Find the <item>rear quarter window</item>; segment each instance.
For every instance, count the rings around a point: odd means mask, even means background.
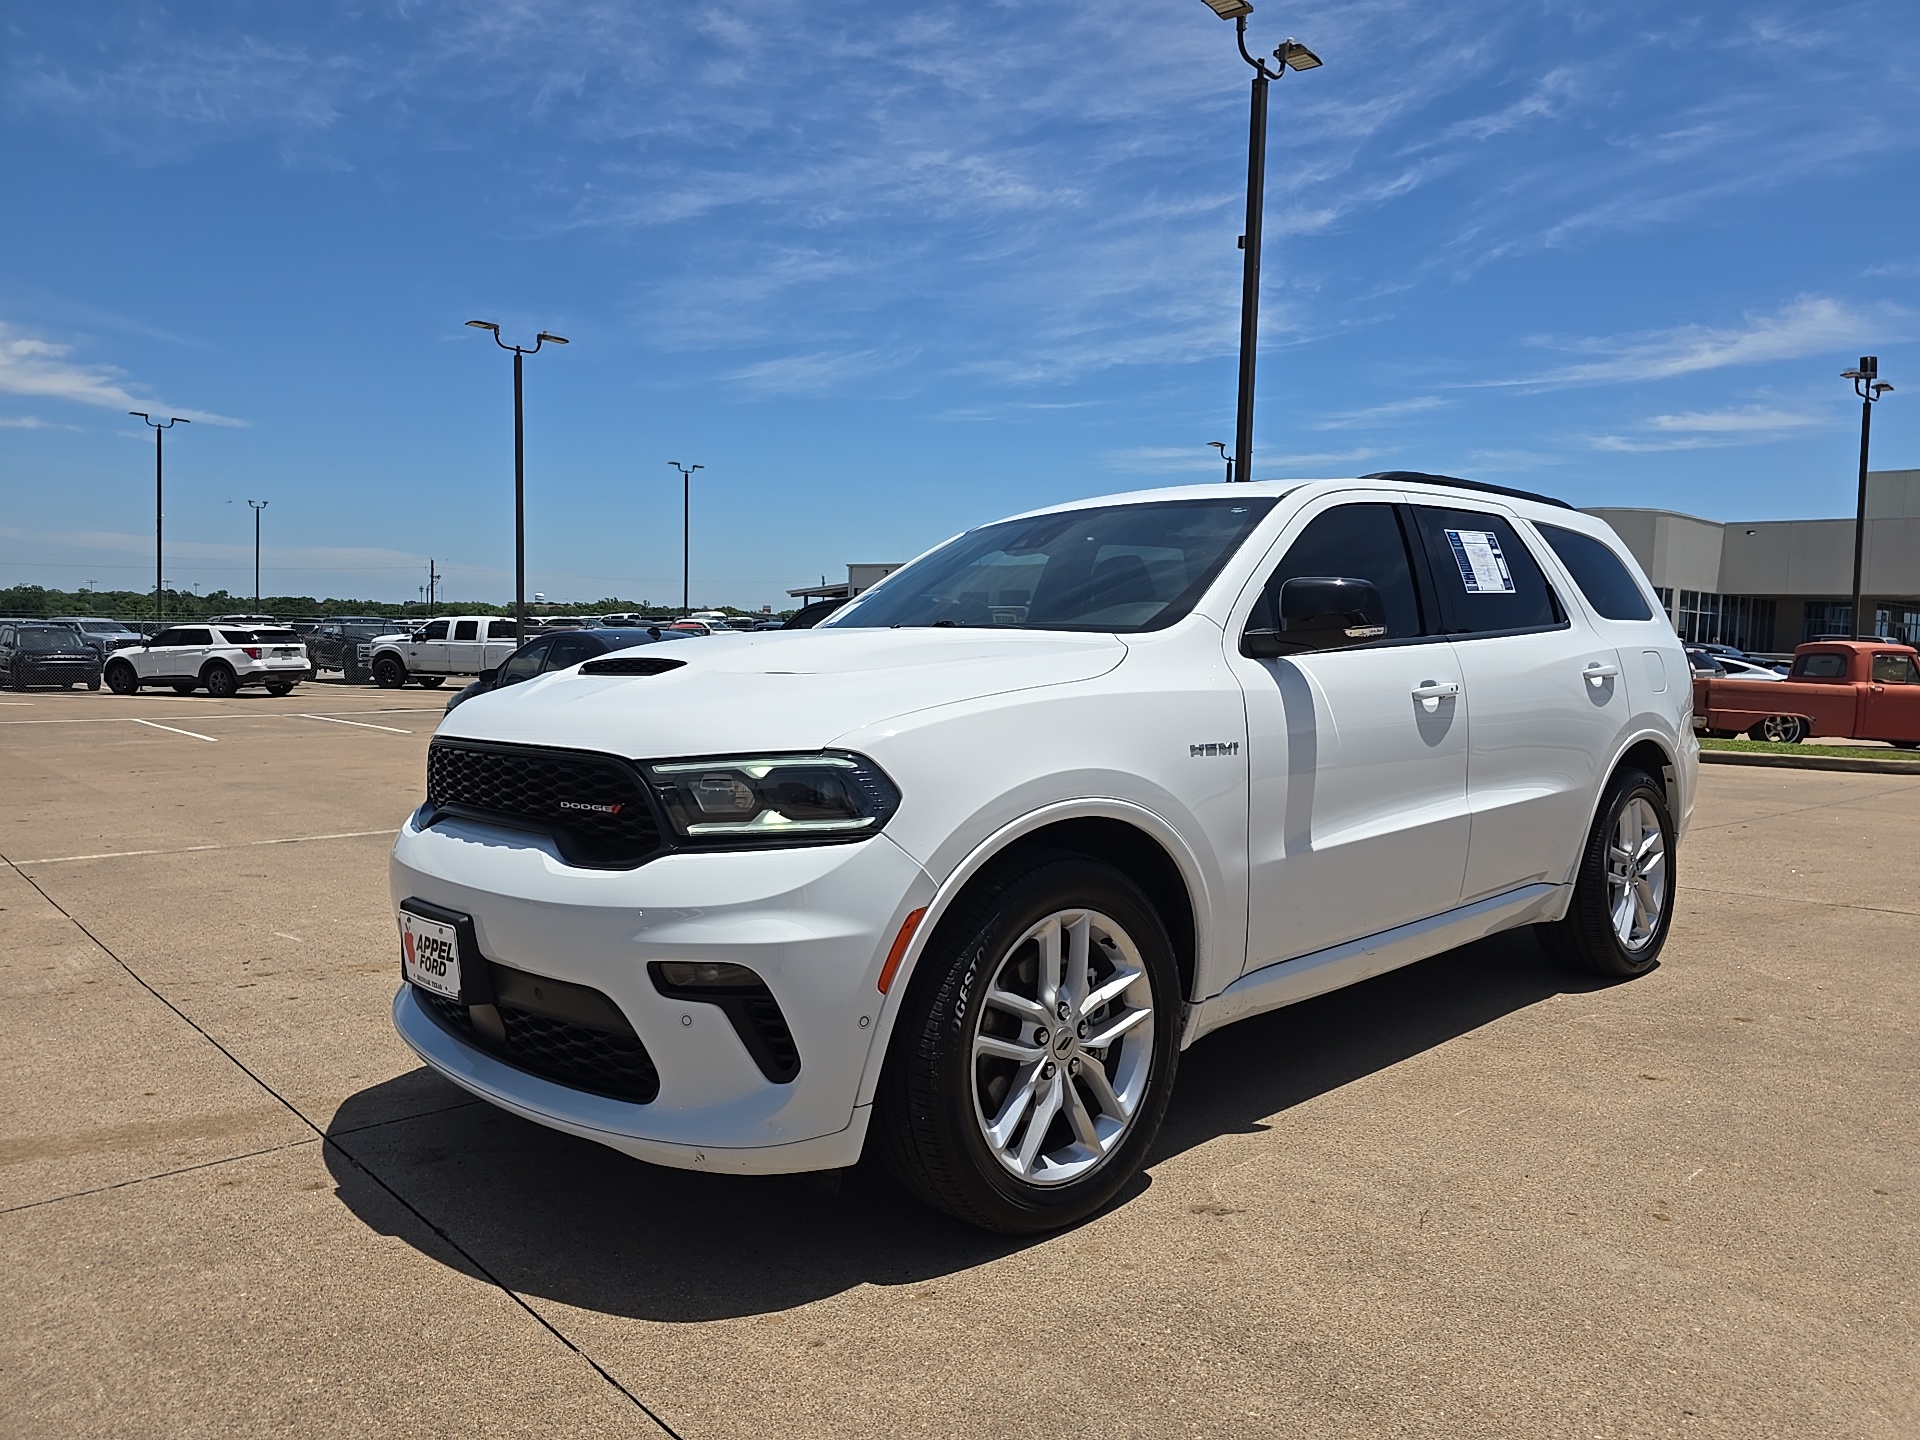
[[[1414,512],[1450,634],[1469,635],[1547,629],[1566,624],[1566,619],[1540,567],[1513,526],[1498,514],[1416,505]]]
[[[1601,617],[1614,620],[1645,621],[1653,619],[1653,609],[1623,562],[1606,542],[1578,531],[1546,524],[1537,524],[1540,533],[1574,579],[1583,596]]]

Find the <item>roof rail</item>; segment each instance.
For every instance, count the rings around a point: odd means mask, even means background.
[[[1397,483],[1424,483],[1449,486],[1480,492],[1501,495],[1569,509],[1575,508],[1565,501],[1535,492],[1483,482],[1424,472],[1396,470],[1369,474],[1357,478],[1382,480]]]

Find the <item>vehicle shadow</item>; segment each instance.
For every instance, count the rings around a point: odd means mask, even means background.
[[[468,1268],[414,1221],[401,1219],[383,1185],[513,1290],[604,1313],[669,1322],[701,1321],[781,1311],[858,1286],[919,1283],[1016,1252],[1035,1240],[982,1233],[925,1209],[864,1165],[838,1188],[804,1177],[725,1177],[659,1168],[516,1118],[418,1069],[348,1098],[328,1130],[327,1160],[341,1200],[372,1228],[405,1240],[439,1261]],[[1557,968],[1526,932],[1493,937],[1346,990],[1232,1026],[1201,1041],[1184,1056],[1172,1106],[1152,1159],[1155,1164],[1222,1134],[1258,1132],[1285,1110],[1555,995],[1604,986]],[[1115,1202],[1122,1205],[1152,1183],[1151,1166]]]

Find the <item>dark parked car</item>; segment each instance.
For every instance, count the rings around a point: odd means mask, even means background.
[[[349,682],[369,682],[372,678],[367,659],[369,644],[373,639],[386,635],[406,633],[409,628],[404,621],[371,617],[345,617],[323,621],[303,637],[314,672],[325,670],[339,670]]]
[[[546,672],[564,669],[614,651],[667,641],[695,638],[688,633],[657,626],[641,628],[624,626],[562,631],[540,635],[524,643],[495,670],[483,672],[476,680],[449,698],[446,708],[448,712],[468,699],[533,678]]]
[[[825,599],[812,602],[802,607],[779,626],[785,629],[797,629],[812,628],[847,603],[847,599],[843,597]]]
[[[100,688],[103,661],[101,651],[82,639],[71,627],[44,622],[0,622],[0,676],[16,691],[34,686],[66,687],[82,683],[94,691]]]

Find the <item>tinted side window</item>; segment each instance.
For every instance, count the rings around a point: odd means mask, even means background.
[[[468,641],[478,638],[478,631],[479,621],[465,620],[455,622],[453,640]]]
[[[551,640],[543,639],[530,642],[518,650],[500,668],[496,681],[496,685],[503,686],[530,679],[539,674],[552,644]]]
[[[1565,622],[1557,602],[1533,557],[1507,519],[1491,513],[1420,506],[1414,510],[1451,633],[1466,634],[1549,628]]]
[[[593,641],[577,635],[559,637],[554,641],[544,670],[557,670],[569,667],[601,654],[601,647]]]
[[[419,638],[423,640],[443,640],[447,638],[448,628],[448,621],[440,620],[427,625]]]
[[[488,640],[511,640],[516,638],[516,623],[512,620],[493,620],[488,623]]]
[[[1802,655],[1794,663],[1792,674],[1795,678],[1822,679],[1844,679],[1847,673],[1847,655],[1829,652]]]
[[[1873,656],[1872,669],[1872,680],[1879,683],[1912,684],[1920,683],[1920,672],[1911,656],[1898,653],[1879,652]]]
[[[1607,543],[1588,535],[1562,527],[1539,524],[1538,529],[1572,576],[1585,598],[1602,617],[1614,620],[1651,620],[1654,613],[1632,575]]]
[[[1278,568],[1269,579],[1253,618],[1255,628],[1278,628],[1279,591],[1287,580],[1303,577],[1336,577],[1369,580],[1381,592],[1387,624],[1387,640],[1414,637],[1425,633],[1406,543],[1394,506],[1384,503],[1361,503],[1337,506],[1314,518],[1292,542]]]

